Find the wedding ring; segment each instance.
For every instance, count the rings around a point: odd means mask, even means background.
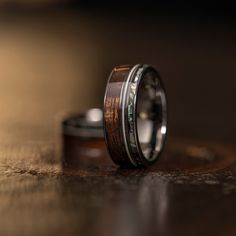
[[[96,108],[92,108],[83,113],[68,116],[62,123],[62,148],[63,146],[62,164],[63,170],[72,169],[84,168],[91,167],[101,167],[111,162],[107,152],[106,145],[104,141],[103,124],[103,114],[101,109]]]
[[[63,133],[64,135],[73,136],[81,138],[102,138],[104,137],[103,128],[103,114],[101,109],[96,108],[92,108],[83,113],[69,117],[62,122]]]
[[[162,152],[166,137],[167,129],[167,107],[166,94],[163,83],[156,69],[152,66],[139,64],[134,66],[118,66],[113,69],[108,80],[104,100],[104,133],[108,151],[113,161],[120,166],[133,166],[137,167],[142,166],[147,166],[155,162]]]

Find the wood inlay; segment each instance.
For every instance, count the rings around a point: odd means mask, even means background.
[[[104,103],[104,123],[105,137],[109,153],[111,157],[116,164],[123,165],[130,165],[130,161],[125,149],[123,135],[121,129],[122,125],[121,124],[121,119],[118,118],[121,116],[120,105],[120,101],[121,103],[120,97],[123,85],[126,80],[129,73],[132,67],[133,66],[121,66],[114,68],[112,72],[109,80],[107,86],[106,95]]]

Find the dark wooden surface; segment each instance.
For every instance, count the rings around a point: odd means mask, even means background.
[[[70,137],[58,137],[58,144],[62,139],[63,148],[48,139],[32,141],[32,137],[19,139],[16,134],[4,141],[1,136],[0,159],[0,210],[1,214],[0,227],[0,235],[132,235],[235,235],[236,231],[236,161],[235,157],[236,151],[234,147],[207,141],[178,138],[169,138],[161,160],[151,167],[146,169],[120,169],[111,162],[109,158],[102,140],[89,142]],[[68,163],[61,166],[61,159],[67,160]],[[73,167],[68,164],[74,162]]]

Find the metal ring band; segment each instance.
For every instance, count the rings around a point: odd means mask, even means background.
[[[122,166],[146,166],[151,164],[157,160],[163,148],[166,136],[167,118],[167,114],[166,95],[162,80],[154,67],[147,65],[136,65],[134,66],[119,66],[114,68],[108,80],[104,100],[104,128],[105,138],[110,156],[115,163]]]
[[[102,138],[104,137],[103,128],[102,114],[102,110],[97,108],[93,108],[86,111],[86,112],[71,116],[65,119],[62,123],[62,130],[64,135],[73,136],[86,139],[91,138]]]

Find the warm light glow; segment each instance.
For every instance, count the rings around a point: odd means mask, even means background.
[[[93,108],[95,109],[91,109],[86,113],[86,117],[88,121],[95,122],[101,121],[102,119],[103,114],[101,109]]]
[[[162,126],[161,129],[161,133],[164,134],[166,133],[166,126]]]

